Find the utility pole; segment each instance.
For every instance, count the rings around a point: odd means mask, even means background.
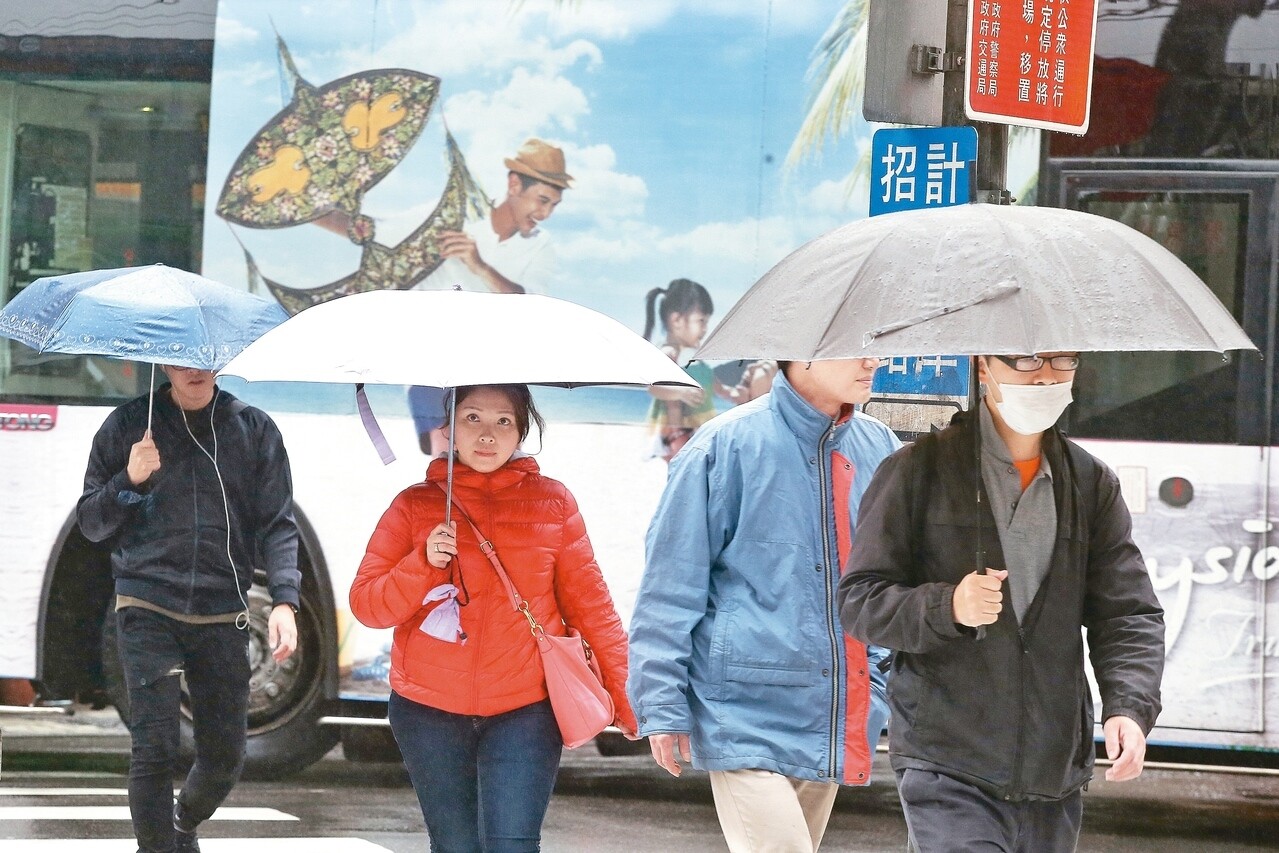
[[[944,75],[942,117],[945,126],[973,126],[979,135],[976,168],[976,196],[974,201],[994,204],[1011,204],[1014,200],[1006,186],[1007,176],[1008,125],[971,121],[966,116],[964,104],[965,64],[968,60],[967,54],[968,0],[949,0],[947,10],[945,52],[943,58]]]

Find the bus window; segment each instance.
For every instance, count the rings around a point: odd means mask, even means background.
[[[36,278],[91,269],[162,263],[187,270],[199,268],[204,194],[205,139],[209,92],[208,83],[182,81],[67,80],[27,78],[0,82],[0,126],[14,128],[11,174],[12,204],[6,262],[0,269],[0,301],[6,302]],[[145,390],[149,373],[136,364],[97,357],[40,354],[7,339],[0,346],[0,395],[13,400],[107,403],[126,400]]]
[[[1075,378],[1075,401],[1068,411],[1067,431],[1074,437],[1216,444],[1237,444],[1244,440],[1240,427],[1239,354],[1169,352],[1165,353],[1088,353]],[[1248,196],[1241,193],[1121,192],[1106,191],[1087,194],[1079,199],[1078,209],[1123,222],[1157,240],[1188,264],[1242,323],[1244,302],[1245,240],[1248,224]]]

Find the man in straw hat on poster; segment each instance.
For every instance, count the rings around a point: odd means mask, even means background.
[[[540,226],[554,211],[573,179],[566,171],[563,150],[539,139],[529,138],[512,158],[503,159],[508,171],[505,197],[493,206],[487,222],[478,220],[469,223],[464,231],[443,231],[440,242],[440,253],[447,261],[418,287],[425,290],[447,289],[459,284],[462,289],[506,293],[545,293],[554,267],[554,253],[548,236]]]

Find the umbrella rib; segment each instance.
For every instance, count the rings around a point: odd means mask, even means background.
[[[938,317],[957,312],[1018,291],[1021,286],[1015,282],[1000,282],[984,289],[968,299],[949,305],[933,309],[904,320],[892,322],[868,331],[863,336],[863,348],[869,346],[876,338],[920,324]]]
[[[1183,315],[1192,319],[1199,327],[1204,336],[1210,340],[1215,341],[1217,336],[1212,334],[1202,321],[1200,315],[1186,300],[1178,288],[1166,287],[1164,293],[1174,296],[1183,309]],[[1145,271],[1156,279],[1168,279],[1145,254],[1139,254],[1137,259]]]
[[[829,320],[818,337],[812,355],[818,358],[820,348],[836,325],[840,316],[841,311],[837,308],[831,315]],[[865,269],[869,267],[871,262],[887,241],[888,234],[882,234],[875,242],[874,246],[867,251],[864,259],[859,265],[858,269]],[[850,291],[855,283],[855,279],[848,282],[843,297],[838,304],[842,307],[851,295]],[[846,229],[853,226],[845,226]]]
[[[78,292],[71,296],[64,305],[56,318],[53,319],[50,324],[46,326],[46,332],[41,341],[38,351],[42,353],[46,351],[45,347],[52,343],[56,331],[59,330],[66,319],[71,312],[72,307],[80,293]]]
[[[1033,319],[1027,316],[1028,308],[1023,306],[1016,314],[1021,325],[1023,338],[1025,346],[1020,348],[1025,350],[1024,354],[1034,355],[1036,351],[1036,331]],[[1014,261],[1017,268],[1018,277],[1020,281],[1029,282],[1034,280],[1033,276],[1024,255],[1019,253],[1014,256]],[[1008,245],[1010,241],[1007,224],[997,217],[992,217],[1003,234],[1002,244]],[[1060,255],[1060,250],[1054,245],[1053,250]],[[1026,300],[1026,306],[1033,304],[1031,300]],[[1069,272],[1071,277],[1073,282],[1073,272]]]

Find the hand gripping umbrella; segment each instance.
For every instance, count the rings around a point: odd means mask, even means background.
[[[260,335],[288,317],[279,304],[189,272],[158,265],[89,271],[36,279],[0,310],[0,335],[17,341],[41,353],[96,355],[151,363],[152,387],[156,363],[210,370],[217,370]]]

